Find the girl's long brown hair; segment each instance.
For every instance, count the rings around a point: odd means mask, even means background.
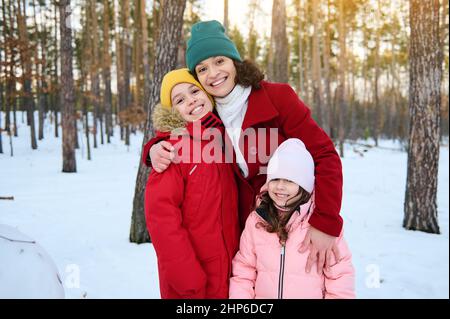
[[[289,229],[285,228],[292,215],[300,206],[308,202],[311,196],[312,195],[300,187],[299,192],[296,196],[296,200],[287,206],[288,211],[280,214],[275,206],[273,201],[270,197],[268,191],[260,195],[261,199],[261,203],[258,208],[267,211],[267,217],[265,222],[258,222],[255,227],[263,227],[267,232],[272,233],[276,233],[279,239],[280,244],[285,244],[287,240],[288,236]]]

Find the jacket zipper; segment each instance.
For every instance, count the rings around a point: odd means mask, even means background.
[[[285,244],[283,244],[281,248],[280,257],[280,266],[279,275],[278,294],[278,299],[283,299],[283,286],[284,276],[285,258]]]

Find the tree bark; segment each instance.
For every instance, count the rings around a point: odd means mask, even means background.
[[[163,76],[175,67],[177,62],[178,41],[182,34],[183,18],[183,14],[187,0],[165,0],[161,15],[161,19],[160,32],[156,46],[156,58],[153,71],[153,76],[150,95],[150,106],[147,118],[147,125],[143,141],[143,145],[151,138],[153,129],[151,118],[151,114],[153,107],[159,100],[159,91]],[[143,243],[150,240],[146,226],[144,208],[144,200],[145,188],[149,172],[149,169],[140,161],[136,182],[130,233],[130,242]]]
[[[328,110],[325,113],[326,118],[324,119],[324,123],[328,123],[323,126],[323,128],[328,135],[333,138],[333,133],[334,121],[331,93],[331,75],[330,68],[331,46],[331,42],[330,19],[330,1],[328,0],[327,3],[327,18],[325,24],[325,29],[324,52],[324,80],[326,100],[324,107]]]
[[[21,1],[18,1],[17,22],[18,27],[19,31],[19,37],[21,44],[20,54],[22,63],[23,75],[22,73],[23,83],[23,94],[24,102],[27,112],[27,121],[30,127],[30,136],[31,146],[32,150],[37,149],[37,144],[36,135],[34,114],[35,104],[32,91],[32,72],[31,49],[26,26],[26,8],[23,8],[23,13],[21,6]]]
[[[285,0],[273,0],[272,13],[272,21],[270,45],[269,56],[268,77],[270,81],[287,83],[289,78],[288,67],[288,44],[286,32],[286,11]]]
[[[73,52],[72,51],[72,37],[70,21],[71,17],[70,0],[60,0],[59,4],[60,20],[60,34],[61,38],[60,42],[61,60],[61,73],[62,123],[63,132],[62,135],[63,161],[63,167],[62,171],[70,173],[76,171],[75,142],[74,112],[75,100],[75,94],[73,78],[72,61]]]
[[[380,132],[380,128],[381,122],[380,124],[381,111],[379,99],[379,88],[380,66],[380,52],[379,54],[380,46],[380,27],[381,29],[380,22],[380,0],[377,0],[376,19],[377,22],[375,36],[375,63],[374,90],[374,122],[373,137],[375,141],[375,146],[378,146],[378,140]]]
[[[314,108],[316,112],[316,116],[317,122],[319,126],[323,127],[324,121],[323,107],[322,103],[323,97],[322,99],[321,71],[319,35],[321,34],[321,30],[319,26],[318,16],[319,12],[320,2],[316,1],[312,6],[312,14],[314,31],[313,36],[313,54],[312,58],[313,62],[313,102]]]
[[[148,114],[149,107],[150,85],[150,65],[149,60],[148,31],[147,16],[145,8],[146,8],[146,0],[140,0],[141,13],[142,37],[142,54],[143,58],[144,78],[144,98],[143,105],[144,109]]]
[[[112,102],[111,79],[111,56],[109,51],[110,49],[110,41],[109,43],[110,32],[109,21],[110,23],[109,11],[110,9],[108,0],[104,0],[103,3],[104,9],[103,20],[103,62],[102,73],[104,85],[105,86],[104,93],[103,104],[106,117],[105,122],[105,126],[107,143],[110,143],[110,139],[112,135],[113,126],[112,121]]]
[[[339,16],[338,20],[339,40],[339,46],[340,50],[339,55],[338,78],[337,97],[338,111],[337,109],[339,119],[338,130],[339,148],[340,156],[344,157],[345,124],[345,116],[347,112],[347,103],[345,94],[346,72],[347,68],[346,63],[346,32],[344,15],[345,13],[344,0],[339,0],[339,7],[338,12]]]
[[[57,138],[59,137],[58,122],[58,108],[61,102],[60,89],[58,78],[58,58],[59,54],[58,49],[58,7],[59,6],[55,5],[54,17],[55,27],[54,41],[55,45],[55,51],[54,60],[55,70],[54,79],[53,84],[54,82],[53,95],[53,103],[55,126],[54,125],[55,133],[55,137]]]
[[[98,120],[100,113],[100,92],[99,64],[98,36],[98,25],[97,21],[98,17],[96,9],[96,0],[90,0],[89,3],[90,20],[91,24],[90,27],[91,35],[91,48],[92,52],[90,68],[91,78],[91,91],[92,103],[94,107],[93,118],[93,138],[94,143],[93,147],[97,149]]]
[[[223,24],[226,31],[229,31],[229,19],[228,15],[229,11],[228,7],[229,2],[228,0],[224,0],[224,24]]]
[[[410,0],[410,26],[411,30],[410,47],[410,86],[409,90],[410,126],[408,154],[408,165],[403,226],[407,229],[439,234],[437,203],[436,201],[439,157],[440,117],[442,66],[443,58],[440,43],[439,20],[439,0],[422,1],[418,0]]]

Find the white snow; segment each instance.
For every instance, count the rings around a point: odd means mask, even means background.
[[[55,262],[64,285],[66,298],[160,298],[156,257],[151,244],[136,245],[128,242],[133,198],[143,134],[132,135],[129,149],[125,146],[116,130],[111,144],[92,149],[92,161],[87,161],[84,135],[80,135],[81,148],[77,152],[77,174],[62,173],[61,138],[54,138],[53,126],[46,124],[45,139],[38,142],[38,150],[31,150],[28,127],[19,114],[19,137],[13,139],[14,157],[9,157],[9,140],[3,132],[3,146],[4,154],[0,154],[0,196],[14,196],[14,200],[0,200],[0,224],[8,225],[26,234],[43,247]],[[347,145],[344,160],[344,194],[342,214],[344,219],[345,235],[353,254],[357,277],[357,298],[449,298],[449,157],[448,146],[441,147],[438,186],[438,203],[440,235],[405,230],[402,226],[406,173],[407,155],[398,144],[390,141],[381,141],[380,148],[369,148],[362,157],[352,149],[363,150],[362,146]]]
[[[0,224],[0,294],[0,298],[40,298],[64,298],[64,288],[56,267],[52,259],[40,245],[30,238],[10,226]]]

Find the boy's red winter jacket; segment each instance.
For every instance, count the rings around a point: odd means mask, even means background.
[[[222,154],[221,136],[206,136],[212,127],[220,128],[223,135],[223,126],[219,118],[212,113],[208,113],[197,123],[195,129],[193,123],[186,124],[177,114],[157,105],[153,115],[154,126],[160,132],[159,136],[170,136],[169,141],[177,148],[183,144],[183,152],[180,163],[172,163],[167,170],[160,174],[152,171],[148,180],[145,195],[145,207],[147,227],[157,255],[161,295],[162,298],[228,298],[229,279],[231,272],[231,262],[238,248],[239,233],[237,187],[232,166],[225,163],[208,163],[201,157],[194,158],[199,151],[209,151],[214,144],[217,157]],[[184,125],[186,129],[179,131],[179,136],[171,135],[169,131]],[[197,128],[204,134],[202,138],[194,133]],[[200,162],[194,162],[200,158]],[[189,147],[191,151],[186,152]]]

